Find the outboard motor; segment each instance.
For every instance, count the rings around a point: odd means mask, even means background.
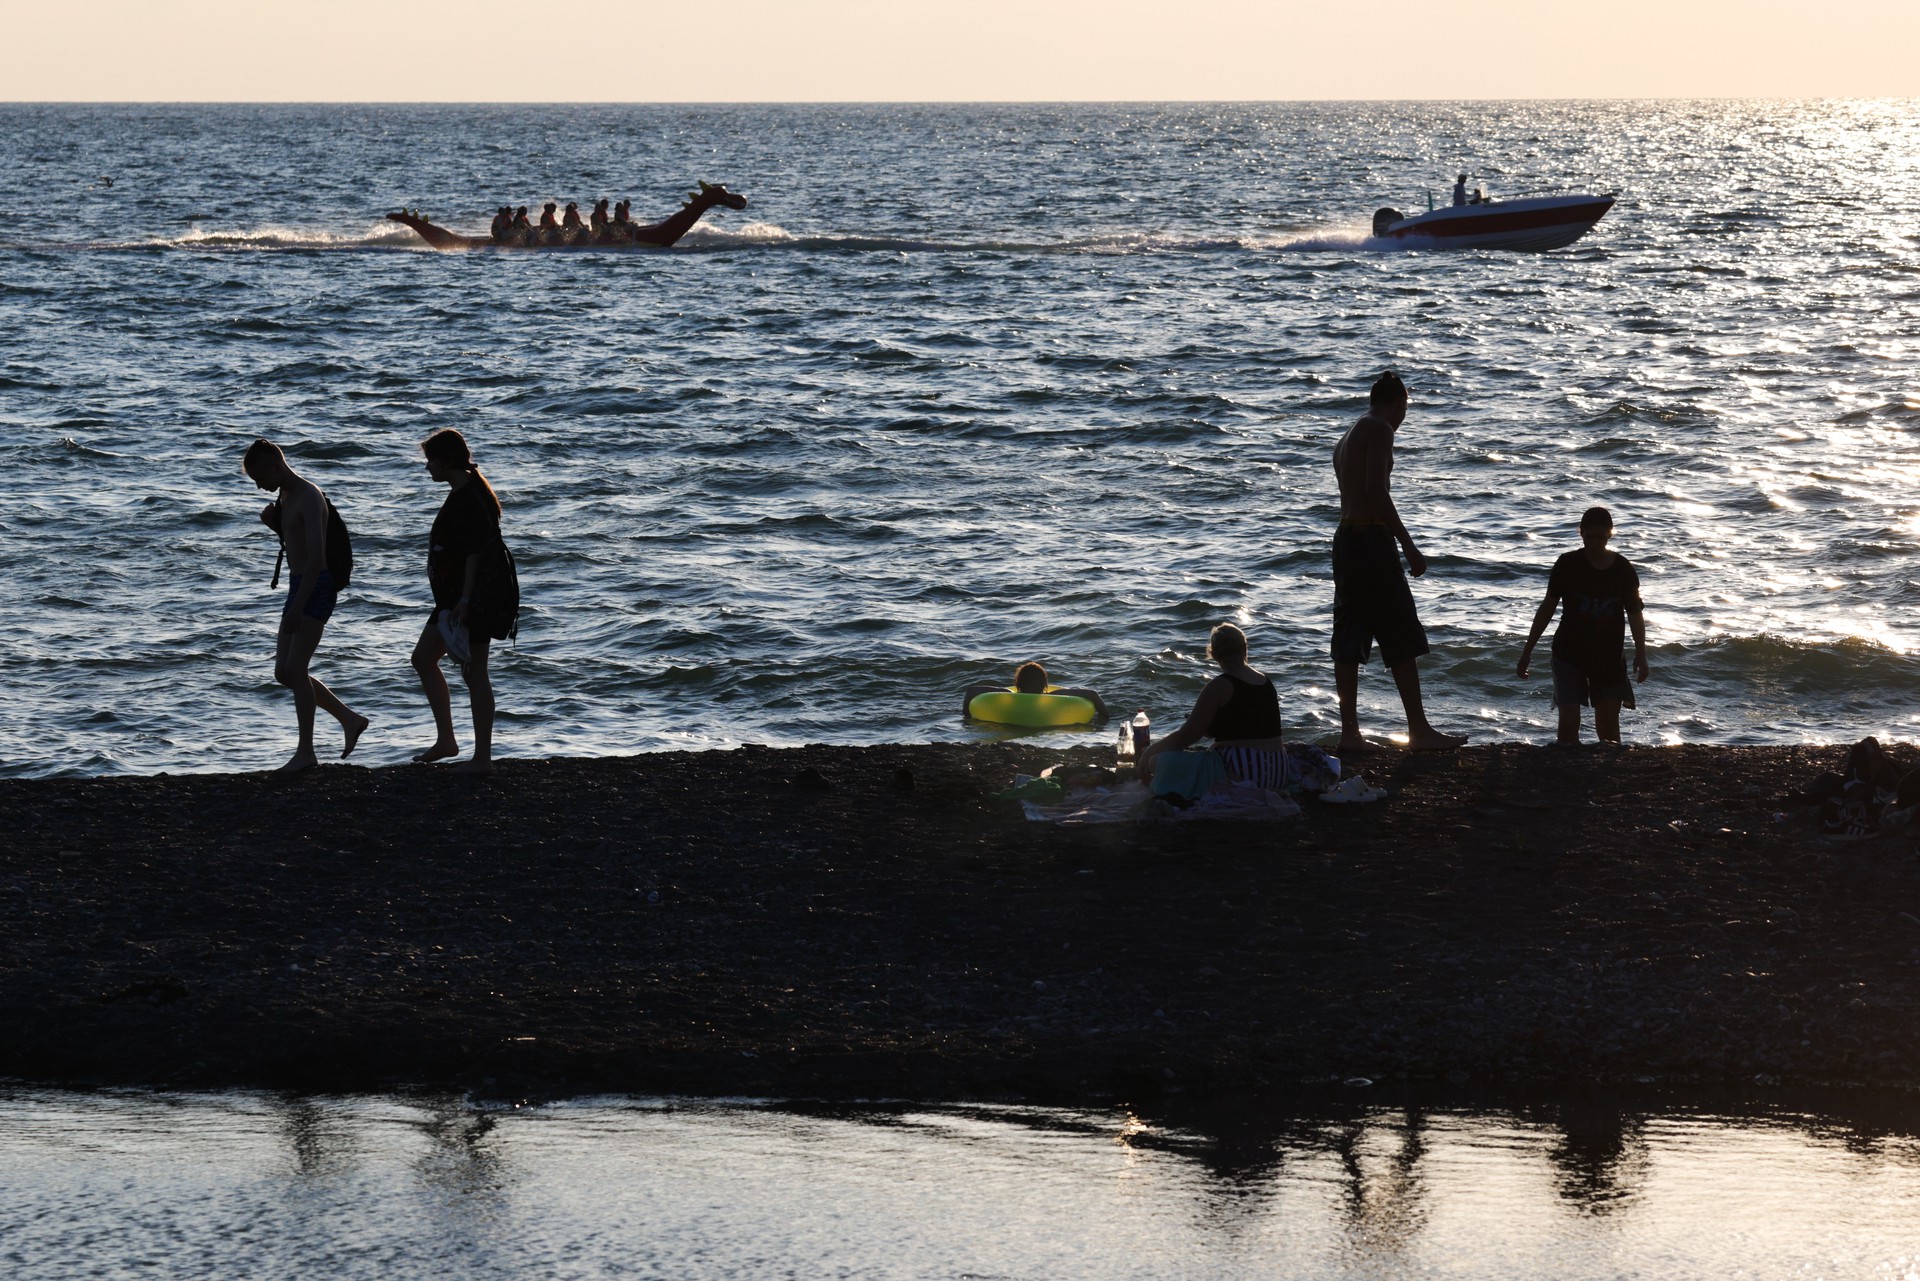
[[[1403,220],[1403,215],[1397,210],[1390,207],[1384,207],[1377,210],[1372,220],[1373,236],[1382,237],[1386,236],[1388,228],[1393,224]]]

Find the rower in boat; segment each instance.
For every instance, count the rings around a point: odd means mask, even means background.
[[[569,238],[582,229],[583,225],[577,203],[569,201],[566,205],[561,222],[562,230],[567,233]]]
[[[608,205],[610,201],[606,198],[601,198],[594,205],[590,215],[590,225],[596,240],[602,238],[609,224]]]
[[[609,229],[611,238],[618,243],[632,240],[633,225],[630,220],[631,201],[623,199],[614,206],[612,221]]]
[[[490,227],[490,238],[496,242],[504,242],[511,238],[514,224],[513,212],[510,206],[501,206],[497,210]]]
[[[537,234],[539,243],[550,244],[560,243],[561,232],[556,212],[558,207],[555,202],[547,202],[540,217]]]

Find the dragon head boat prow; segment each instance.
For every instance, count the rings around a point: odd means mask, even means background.
[[[688,194],[688,206],[703,202],[706,208],[717,203],[735,211],[744,209],[748,202],[745,196],[729,191],[724,184],[711,184],[700,180],[698,190]]]

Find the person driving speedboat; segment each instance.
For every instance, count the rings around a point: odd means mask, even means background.
[[[1452,205],[1456,207],[1466,206],[1469,202],[1467,188],[1467,174],[1460,172],[1453,190]]]

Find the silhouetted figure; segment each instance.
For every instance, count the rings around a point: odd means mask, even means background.
[[[278,772],[295,773],[314,768],[318,764],[313,741],[315,706],[324,707],[341,725],[346,735],[341,757],[349,756],[370,722],[345,706],[320,680],[310,675],[309,667],[348,570],[329,564],[331,505],[320,489],[291,469],[278,445],[258,438],[243,456],[243,470],[261,490],[277,491],[278,499],[261,510],[260,520],[279,535],[290,573],[288,594],[283,606],[276,637],[275,678],[294,693],[299,730],[297,751]],[[344,526],[340,527],[340,541],[344,543]]]
[[[490,227],[491,238],[496,241],[507,241],[511,236],[514,220],[511,208],[507,206],[501,206],[497,210]]]
[[[1620,710],[1636,706],[1624,656],[1624,636],[1630,626],[1636,647],[1632,674],[1641,683],[1648,677],[1645,624],[1637,574],[1630,562],[1606,546],[1613,533],[1612,515],[1602,506],[1586,510],[1578,524],[1583,547],[1560,556],[1552,568],[1546,595],[1535,616],[1515,672],[1527,680],[1535,645],[1562,603],[1561,622],[1553,640],[1551,668],[1554,696],[1559,712],[1557,746],[1578,746],[1582,707],[1592,703],[1596,736],[1602,743],[1620,743]]]
[[[1410,398],[1403,382],[1389,370],[1371,386],[1369,412],[1343,435],[1332,454],[1341,498],[1341,517],[1333,540],[1332,563],[1335,585],[1332,649],[1342,726],[1337,752],[1343,756],[1367,750],[1357,719],[1357,675],[1377,639],[1383,663],[1392,671],[1408,720],[1409,750],[1449,750],[1465,744],[1467,736],[1442,734],[1425,717],[1416,660],[1430,651],[1398,553],[1404,551],[1408,570],[1415,578],[1424,575],[1428,565],[1397,512],[1390,490],[1395,433],[1405,419]]]
[[[509,634],[498,625],[499,603],[477,597],[486,561],[505,552],[499,526],[502,506],[474,460],[463,436],[451,427],[432,434],[421,446],[431,478],[449,486],[449,493],[433,523],[429,540],[428,577],[435,605],[411,656],[437,725],[437,741],[412,758],[422,764],[459,754],[452,720],[450,691],[439,662],[452,651],[469,689],[475,744],[469,760],[454,768],[462,772],[489,772],[495,705],[487,664],[489,638]]]
[[[1151,782],[1157,757],[1164,753],[1181,751],[1209,737],[1229,776],[1278,792],[1286,787],[1286,768],[1277,690],[1270,678],[1248,664],[1248,639],[1239,627],[1225,622],[1214,629],[1209,640],[1209,656],[1222,670],[1203,688],[1185,722],[1178,730],[1152,743],[1135,764],[1141,781]]]
[[[1461,207],[1467,205],[1469,201],[1467,186],[1467,174],[1461,172],[1458,176],[1452,195],[1452,206]]]
[[[605,231],[610,221],[608,211],[609,199],[602,198],[594,204],[589,220],[591,229],[597,236]]]

